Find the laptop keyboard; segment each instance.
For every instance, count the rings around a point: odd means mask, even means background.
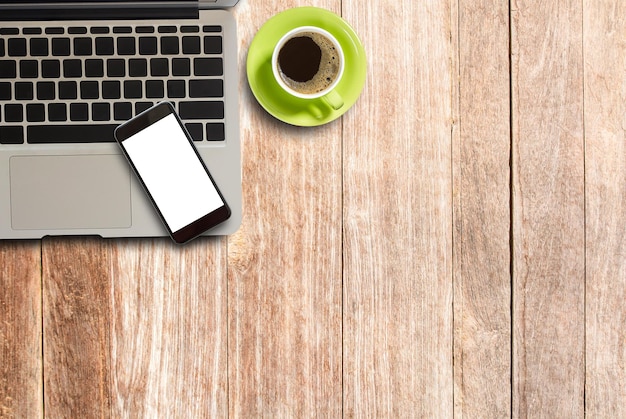
[[[141,25],[124,26],[88,26],[0,28],[0,144],[112,142],[114,128],[160,101],[167,100],[173,104],[194,141],[224,141],[224,70],[222,56],[222,26],[158,25]]]

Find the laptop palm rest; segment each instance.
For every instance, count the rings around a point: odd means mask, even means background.
[[[11,212],[12,229],[43,229],[47,230],[62,229],[126,228],[131,226],[131,206],[130,169],[127,163],[121,155],[97,155],[63,156],[18,156],[10,158]]]

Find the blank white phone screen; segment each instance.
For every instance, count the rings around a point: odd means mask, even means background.
[[[172,113],[123,141],[122,144],[171,231],[175,232],[195,221],[205,215],[223,206],[222,200],[173,114]]]

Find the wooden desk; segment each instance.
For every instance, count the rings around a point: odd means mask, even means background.
[[[242,0],[236,9],[239,29],[241,69],[254,33],[272,15],[291,6],[312,4],[338,12],[359,32],[369,57],[368,80],[360,100],[341,120],[316,129],[289,127],[267,115],[253,99],[242,69],[240,88],[245,221],[239,232],[229,237],[198,240],[186,247],[175,247],[168,239],[146,240],[47,239],[40,242],[0,242],[0,417],[51,417],[330,417],[351,416],[428,417],[626,417],[626,238],[626,1],[490,1],[340,0],[298,1]]]

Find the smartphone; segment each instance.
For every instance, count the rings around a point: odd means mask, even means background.
[[[231,211],[196,149],[190,136],[184,127],[170,102],[161,102],[118,127],[115,131],[115,137],[123,152],[147,193],[173,240],[177,243],[185,243],[229,218]]]

